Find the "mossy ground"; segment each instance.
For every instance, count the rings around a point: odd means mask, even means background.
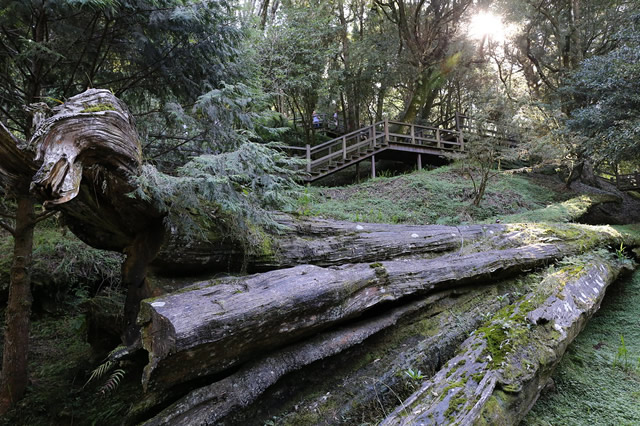
[[[640,425],[640,271],[636,271],[632,276],[618,281],[609,288],[600,310],[587,325],[584,330],[569,347],[554,375],[555,390],[542,395],[533,408],[523,421],[521,425]],[[627,358],[626,363],[620,359],[619,352],[622,348],[620,336],[624,336]]]
[[[558,193],[550,190],[529,179],[509,174],[499,174],[490,181],[484,198],[479,207],[470,206],[473,196],[473,184],[463,171],[460,165],[456,164],[432,170],[424,170],[400,176],[375,178],[359,185],[332,188],[310,187],[299,202],[299,211],[306,215],[365,222],[424,224],[456,224],[486,220],[494,221],[508,215],[544,208],[556,202],[561,202],[571,197],[573,193]]]

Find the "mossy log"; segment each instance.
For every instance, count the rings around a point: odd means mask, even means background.
[[[621,269],[621,264],[615,259],[591,256],[582,258],[584,263],[570,265],[549,275],[532,291],[515,303],[500,310],[487,325],[480,328],[462,344],[458,352],[434,377],[427,381],[380,424],[385,425],[444,424],[476,424],[480,425],[517,424],[532,406],[568,346],[599,307],[608,285],[614,281]]]
[[[530,234],[521,230],[495,237],[494,243],[513,246],[518,240],[521,246],[463,254],[451,254],[432,259],[408,259],[325,268],[306,265],[243,277],[225,278],[202,282],[177,293],[142,302],[139,322],[142,327],[143,347],[149,354],[149,363],[146,367],[143,382],[149,390],[163,389],[198,377],[220,373],[249,359],[258,351],[274,349],[360,315],[374,307],[396,301],[409,295],[422,294],[472,282],[485,283],[502,275],[511,274],[587,250],[594,244],[617,244],[620,235],[591,231],[592,243],[587,243],[582,232],[575,233],[583,237],[554,243],[524,244]]]
[[[320,333],[298,343],[294,343],[247,364],[231,375],[190,392],[146,422],[146,426],[168,424],[214,424],[218,422],[233,424],[248,424],[253,416],[246,407],[253,403],[260,395],[290,372],[304,368],[317,361],[331,357],[355,346],[365,346],[368,352],[376,349],[366,340],[386,329],[401,335],[393,338],[392,343],[383,345],[384,361],[370,354],[360,357],[368,360],[367,365],[375,370],[362,373],[368,377],[374,377],[386,386],[395,386],[406,369],[417,365],[424,371],[435,371],[450,357],[466,335],[476,328],[483,315],[498,310],[509,298],[496,297],[507,292],[506,287],[500,290],[494,285],[478,288],[469,287],[442,291],[418,300],[392,308],[387,311]],[[358,383],[347,389],[349,395],[341,395],[341,416],[350,415],[353,410],[361,409],[377,397],[377,391],[368,385],[360,386],[367,380],[359,375],[351,380]],[[137,405],[132,412],[139,416],[144,413],[135,411],[153,403],[148,399]],[[326,379],[329,374],[341,374],[336,367],[322,373]],[[337,364],[345,365],[341,357],[335,357]],[[406,325],[412,322],[421,323],[419,327]],[[166,397],[165,393],[153,397]],[[406,332],[399,331],[406,328]]]
[[[275,214],[275,219],[283,227],[278,235],[266,235],[263,247],[255,254],[245,253],[229,239],[191,239],[187,242],[183,236],[173,234],[167,238],[154,263],[154,267],[159,273],[187,271],[218,271],[239,270],[243,264],[250,273],[291,267],[303,264],[311,264],[319,266],[330,266],[351,263],[373,262],[411,255],[432,253],[437,254],[459,250],[473,243],[505,232],[505,226],[497,224],[449,226],[439,225],[401,225],[349,222],[305,217],[297,218],[291,215]]]

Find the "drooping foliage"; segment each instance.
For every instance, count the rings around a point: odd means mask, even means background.
[[[10,126],[24,134],[28,134],[27,119],[22,107],[35,102],[54,104],[90,87],[108,88],[135,110],[159,109],[163,101],[171,98],[184,102],[194,102],[199,95],[219,87],[221,81],[232,82],[241,72],[235,68],[234,58],[238,53],[239,28],[233,23],[230,3],[226,1],[209,1],[187,2],[175,0],[65,0],[21,1],[1,0],[0,26],[4,29],[0,35],[0,55],[3,65],[1,85],[2,110]]]
[[[166,213],[165,226],[188,238],[213,227],[226,234],[228,238],[241,243],[250,254],[254,251],[264,237],[261,227],[277,232],[277,226],[269,212],[276,209],[285,210],[291,206],[296,193],[293,181],[295,172],[291,167],[291,160],[284,154],[265,145],[247,141],[237,149],[224,154],[199,156],[178,169],[175,176],[165,174],[150,166],[144,166],[138,181],[139,185],[133,196],[154,202],[157,210]]]
[[[616,40],[617,47],[606,54],[592,57],[584,61],[563,90],[577,105],[567,123],[570,129],[585,136],[584,146],[585,152],[599,162],[618,163],[625,160],[638,159],[640,154],[640,15],[636,15],[617,33]]]

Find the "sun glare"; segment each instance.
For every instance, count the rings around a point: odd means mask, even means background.
[[[494,41],[503,41],[505,38],[505,27],[500,17],[490,12],[481,12],[474,16],[471,20],[469,28],[469,36],[475,39],[483,39],[486,37]]]

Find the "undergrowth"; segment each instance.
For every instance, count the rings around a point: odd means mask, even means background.
[[[35,309],[49,312],[66,311],[81,303],[102,289],[119,287],[120,281],[120,267],[122,258],[121,254],[95,249],[85,244],[72,234],[58,227],[54,220],[47,220],[38,225],[34,232],[32,280],[32,290],[34,294]],[[12,255],[0,256],[0,300],[4,304],[8,293],[9,277]],[[7,236],[7,238],[0,238],[0,253],[13,253],[13,239]]]
[[[32,322],[29,359],[30,383],[25,396],[16,407],[0,420],[0,425],[27,425],[31,426],[48,425],[97,425],[120,424],[134,397],[142,392],[139,380],[133,379],[134,374],[123,379],[118,389],[111,393],[101,392],[106,381],[99,381],[83,388],[88,379],[93,368],[91,347],[86,342],[85,322],[83,315],[66,315],[61,317],[49,316],[36,319]]]
[[[473,199],[473,185],[460,166],[455,164],[433,170],[424,170],[396,177],[377,177],[362,184],[333,188],[310,187],[300,199],[298,211],[303,215],[323,217],[360,222],[372,222],[418,224],[446,224],[453,225],[468,222],[500,218],[505,215],[543,208],[557,200],[559,196],[523,177],[505,174],[500,174],[490,181],[484,198],[479,207],[470,206]]]
[[[70,232],[66,232],[52,219],[39,223],[34,232],[32,287],[34,300],[29,347],[29,384],[24,398],[7,415],[0,419],[0,425],[102,424],[119,424],[130,404],[131,394],[141,392],[140,385],[134,380],[119,380],[122,384],[114,394],[97,395],[105,382],[81,389],[94,365],[94,355],[87,341],[87,321],[84,314],[95,303],[118,303],[117,309],[121,311],[123,298],[120,286],[120,268],[122,256],[116,253],[99,250],[89,247]],[[0,257],[0,296],[3,306],[6,302],[13,245],[13,239],[8,235],[0,235],[0,252],[8,255]],[[5,312],[0,312],[3,320]]]

